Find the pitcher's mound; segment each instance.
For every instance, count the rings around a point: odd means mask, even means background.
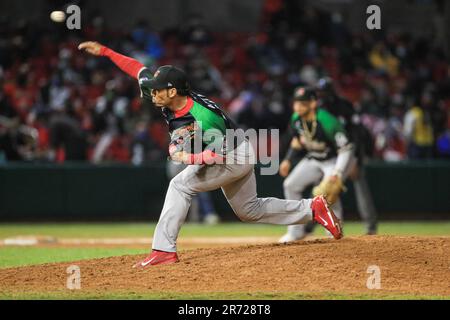
[[[80,267],[82,291],[96,293],[120,291],[141,292],[188,292],[192,293],[223,292],[260,292],[275,293],[280,292],[374,294],[397,294],[450,296],[450,237],[409,237],[387,236],[347,237],[338,241],[330,239],[298,242],[286,245],[278,244],[240,246],[236,247],[199,249],[179,253],[181,262],[175,264],[156,266],[143,270],[132,269],[132,264],[145,257],[132,255],[54,264],[50,264],[0,270],[0,281],[3,292],[45,292],[66,290],[67,266],[76,265]]]

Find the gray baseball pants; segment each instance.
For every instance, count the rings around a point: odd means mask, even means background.
[[[298,163],[284,181],[283,185],[285,197],[286,199],[297,200],[301,200],[305,189],[309,186],[318,184],[322,178],[333,174],[336,162],[336,158],[323,161],[319,161],[314,159],[310,159],[304,158]],[[287,232],[294,238],[301,238],[305,233],[305,225],[292,225],[287,228]],[[331,207],[338,218],[342,221],[343,217],[343,210],[341,201],[339,198]]]
[[[251,145],[247,142],[243,142],[227,158],[227,162],[223,164],[205,165],[190,165],[171,180],[167,192],[164,205],[153,238],[153,249],[170,252],[176,252],[176,242],[180,229],[186,218],[192,197],[199,192],[210,191],[221,188],[228,202],[235,213],[241,220],[247,222],[286,225],[304,224],[312,220],[312,211],[310,207],[312,199],[296,200],[288,200],[273,198],[258,198]]]
[[[370,189],[367,182],[365,170],[364,165],[360,165],[358,172],[359,171],[357,178],[353,182],[357,207],[360,215],[363,221],[365,222],[368,233],[376,233],[377,229],[377,212],[375,207]]]

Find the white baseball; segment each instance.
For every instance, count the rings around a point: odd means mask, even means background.
[[[55,22],[63,22],[65,19],[65,13],[62,11],[52,11],[50,15],[51,20]]]

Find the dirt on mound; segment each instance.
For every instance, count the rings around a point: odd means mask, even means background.
[[[408,237],[386,236],[363,236],[345,238],[338,241],[327,239],[298,242],[286,245],[279,244],[251,245],[226,248],[213,248],[189,250],[179,254],[181,262],[176,264],[156,266],[145,270],[137,270],[132,268],[133,263],[145,256],[135,255],[53,264],[49,264],[0,270],[0,292],[44,292],[65,291],[67,278],[66,268],[71,265],[80,266],[82,291],[96,293],[117,291],[140,292],[183,292],[196,293],[219,292],[262,292],[273,293],[282,292],[371,294],[375,293],[389,294],[434,295],[450,296],[450,237]],[[371,275],[369,266],[379,266],[381,290],[370,290],[367,286],[368,279]]]

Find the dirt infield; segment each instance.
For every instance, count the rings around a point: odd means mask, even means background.
[[[49,264],[0,270],[0,292],[45,292],[66,291],[67,267],[74,264],[79,266],[81,271],[81,291],[95,293],[118,291],[137,292],[188,292],[192,293],[225,292],[265,292],[269,293],[290,292],[318,293],[331,292],[354,294],[397,294],[450,296],[450,237],[409,237],[387,236],[347,237],[338,241],[326,239],[299,242],[287,245],[275,244],[252,245],[188,250],[180,253],[181,263],[152,267],[146,270],[137,270],[130,268],[137,260],[145,256],[133,255],[67,263]],[[367,289],[367,280],[370,275],[367,270],[370,265],[379,266],[381,273],[381,290],[371,290]]]

